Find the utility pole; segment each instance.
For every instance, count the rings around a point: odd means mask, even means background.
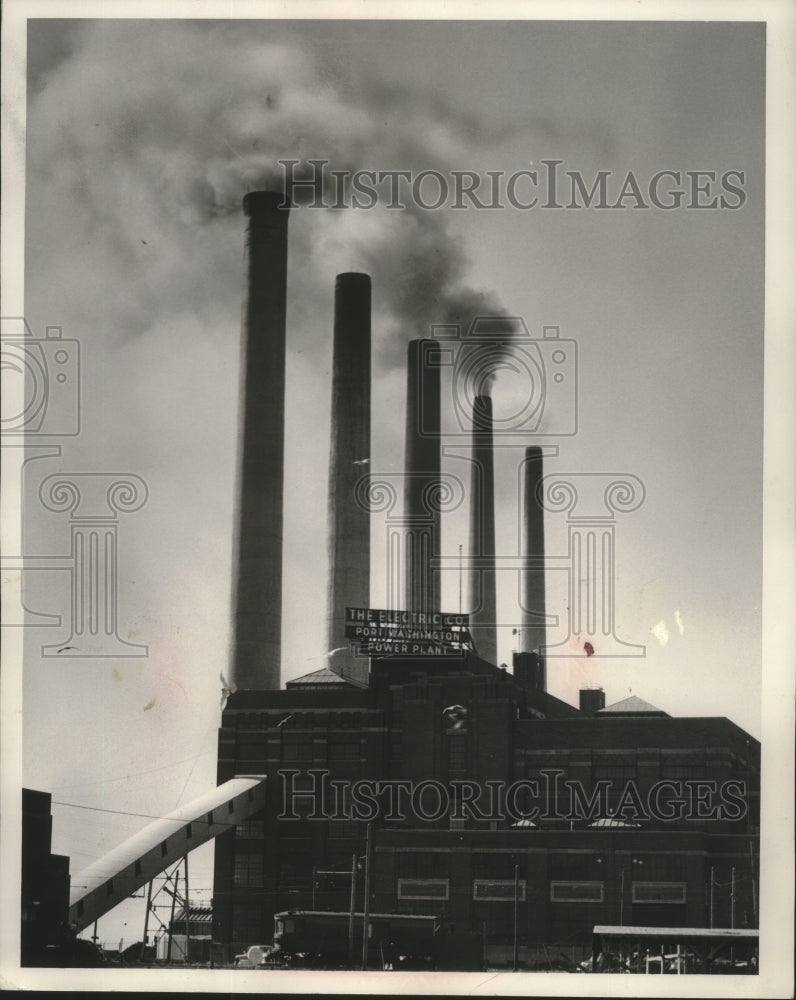
[[[715,867],[711,865],[710,872],[710,892],[709,896],[710,904],[710,918],[709,925],[711,929],[714,927],[714,915],[715,885]]]
[[[513,971],[517,973],[519,962],[518,963],[519,940],[518,932],[519,928],[519,866],[515,864],[514,869],[514,922]]]
[[[361,967],[364,972],[367,968],[367,964],[369,937],[370,882],[371,874],[371,854],[372,832],[372,822],[367,824],[365,864],[365,881],[363,911],[363,933]]]
[[[730,918],[730,927],[732,930],[735,926],[736,885],[736,870],[734,866],[731,870],[731,890],[730,901],[731,905]]]
[[[185,961],[188,965],[190,958],[190,916],[189,912],[190,908],[189,891],[188,858],[187,853],[184,857],[185,872],[184,876],[185,886],[185,905],[184,909],[185,917],[185,928],[186,946]]]
[[[459,614],[463,613],[462,612],[462,546],[463,545],[459,544],[459,560],[458,558],[459,566]]]
[[[147,944],[148,932],[148,923],[151,906],[152,888],[152,880],[150,880],[148,884],[146,908],[143,933],[143,937],[140,954],[140,960],[143,961],[145,957],[145,952]]]
[[[620,926],[623,926],[624,891],[625,871],[623,867],[620,874]]]
[[[749,844],[750,860],[751,889],[752,895],[752,904],[755,923],[757,923],[757,912],[756,889],[755,871],[754,862],[753,842],[750,840]]]
[[[355,914],[356,883],[357,863],[357,856],[355,852],[352,856],[349,921],[348,936],[348,967],[353,968],[354,936]]]
[[[316,910],[316,866],[313,866],[312,871],[312,907],[313,911]]]
[[[174,877],[174,891],[171,893],[172,897],[171,911],[168,934],[167,957],[167,963],[171,963],[172,951],[173,929],[174,923],[176,900],[179,882],[179,866]]]

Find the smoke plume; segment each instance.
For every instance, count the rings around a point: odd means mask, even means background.
[[[215,246],[239,239],[241,199],[247,190],[282,187],[284,176],[279,159],[300,159],[297,176],[310,158],[329,160],[329,170],[390,169],[451,171],[499,140],[506,125],[492,133],[442,103],[423,101],[409,88],[385,88],[382,81],[345,78],[338,68],[286,41],[263,41],[242,24],[88,21],[73,40],[74,51],[41,80],[33,112],[42,123],[31,140],[29,169],[41,178],[48,197],[68,200],[73,221],[69,243],[48,265],[48,281],[54,298],[69,299],[76,295],[69,278],[78,256],[90,271],[92,257],[100,252],[107,269],[93,290],[92,312],[99,303],[114,321],[109,336],[139,335],[153,320],[142,304],[225,298],[238,292],[236,252],[219,266]],[[291,252],[301,263],[304,282],[319,278],[318,260],[339,259],[341,271],[353,266],[373,275],[376,304],[386,327],[382,363],[401,364],[407,339],[428,333],[430,323],[469,323],[474,315],[500,313],[499,303],[467,283],[467,261],[444,214],[409,203],[405,210],[390,210],[381,204],[369,210],[296,209],[291,223]],[[31,245],[47,259],[47,233],[32,232]],[[214,59],[219,47],[236,52],[233,60]],[[125,277],[135,271],[134,287]]]

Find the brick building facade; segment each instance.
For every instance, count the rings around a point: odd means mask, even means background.
[[[595,692],[584,692],[579,710],[535,688],[537,665],[532,654],[517,657],[513,675],[471,655],[461,660],[372,659],[369,688],[360,690],[325,669],[287,683],[283,691],[233,693],[224,711],[219,738],[219,783],[237,774],[267,774],[267,806],[257,817],[219,837],[216,845],[213,937],[231,952],[272,939],[274,913],[290,908],[349,909],[352,861],[357,863],[357,908],[363,904],[366,826],[372,825],[371,905],[376,911],[440,915],[458,928],[481,931],[488,947],[496,950],[513,942],[515,893],[521,946],[587,946],[595,923],[670,926],[757,927],[757,867],[759,836],[759,743],[726,718],[673,718],[635,697],[605,709]]]

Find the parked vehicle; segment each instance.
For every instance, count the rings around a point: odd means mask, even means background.
[[[247,951],[239,954],[234,957],[234,964],[236,968],[255,969],[260,969],[270,967],[275,964],[272,958],[274,951],[274,946],[269,944],[255,945],[248,948]]]
[[[350,912],[290,910],[275,914],[274,950],[293,967],[328,968],[360,967],[363,935],[363,913],[356,913],[352,924]],[[440,918],[433,916],[375,913],[368,916],[367,967],[385,969],[431,969],[435,967],[440,931]]]

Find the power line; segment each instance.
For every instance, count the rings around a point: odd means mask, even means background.
[[[208,823],[207,818],[199,817],[190,819],[159,815],[112,809],[104,809],[104,808],[65,802],[57,800],[53,800],[51,805],[56,805],[90,811],[123,815],[145,818],[167,820],[180,824],[191,823]],[[218,825],[232,827],[238,824],[214,819],[212,825]]]
[[[122,776],[100,780],[92,782],[80,783],[68,785],[56,786],[56,790],[64,790],[73,788],[90,787],[106,783],[126,780],[132,778],[154,773],[186,763],[195,763],[199,758],[217,752],[213,748],[187,758],[144,771],[132,772]]]

